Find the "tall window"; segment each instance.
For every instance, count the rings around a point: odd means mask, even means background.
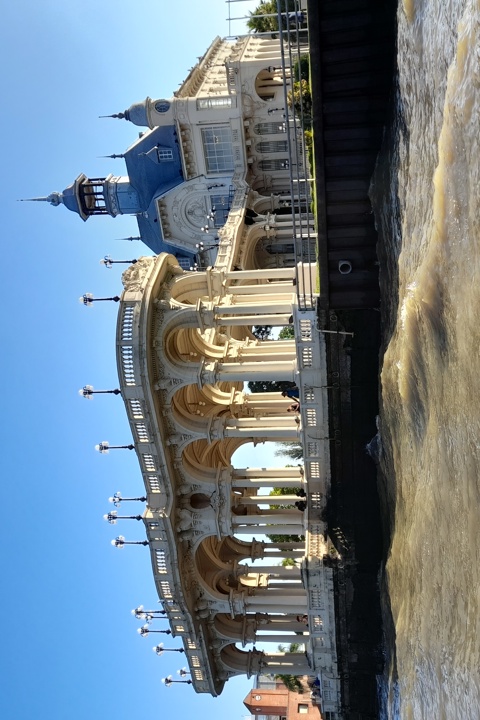
[[[231,202],[230,193],[222,195],[212,195],[210,199],[211,203],[212,211],[214,211],[214,223],[215,227],[223,227],[227,220]]]
[[[267,122],[259,123],[254,126],[254,133],[260,135],[286,133],[286,123],[281,121],[273,122]]]
[[[284,170],[289,168],[289,163],[288,159],[273,159],[271,160],[261,160],[258,164],[260,169],[267,171]]]
[[[213,97],[201,98],[197,99],[197,110],[204,110],[214,108],[230,108],[235,106],[234,101],[237,99],[230,96],[224,97]]]
[[[202,129],[202,137],[206,167],[208,172],[217,174],[234,171],[234,164],[232,138],[230,127],[226,126],[213,126],[211,127]]]
[[[288,146],[286,141],[277,141],[273,140],[271,141],[261,141],[256,144],[256,148],[257,152],[262,153],[276,153],[287,152]]]

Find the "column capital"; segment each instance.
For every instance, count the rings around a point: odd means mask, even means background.
[[[200,390],[203,389],[203,385],[213,385],[217,382],[218,362],[216,361],[208,361],[204,358],[202,358],[198,371],[197,380],[197,384]]]

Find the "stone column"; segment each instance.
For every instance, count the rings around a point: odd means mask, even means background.
[[[251,535],[253,531],[260,534],[273,535],[304,535],[305,531],[303,524],[294,525],[276,524],[271,524],[263,526],[243,525],[232,525],[233,535]]]
[[[287,282],[268,282],[264,284],[232,285],[229,286],[228,291],[230,295],[234,297],[240,296],[251,295],[253,291],[257,297],[264,297],[269,300],[272,294],[281,293],[285,294],[286,293],[292,292],[292,281]]]
[[[310,674],[311,670],[306,657],[304,653],[264,653],[264,673],[301,675]]]
[[[246,505],[257,505],[261,504],[278,505],[291,505],[301,500],[300,496],[294,495],[268,495],[264,496],[260,495],[246,496],[242,496],[234,495],[233,497],[237,500],[239,504]]]
[[[273,565],[251,566],[240,564],[237,569],[239,576],[251,574],[267,574],[272,578],[280,578],[295,581],[301,579],[300,568],[291,566]]]
[[[213,361],[205,363],[203,367],[200,371],[200,380],[201,384],[213,384],[224,381],[231,382],[247,382],[259,380],[280,380],[296,381],[296,359],[279,361],[271,360],[252,362],[237,362],[225,363]]]
[[[277,269],[261,269],[247,270],[233,271],[225,273],[225,278],[228,280],[236,280],[240,281],[247,280],[255,280],[259,279],[266,280],[293,280],[295,277],[295,268],[281,268]]]

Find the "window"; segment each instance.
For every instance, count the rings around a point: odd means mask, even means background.
[[[214,215],[214,227],[223,227],[227,221],[230,208],[230,193],[222,195],[212,195],[210,198],[212,211]]]
[[[288,148],[287,141],[262,141],[257,143],[256,148],[257,152],[262,153],[286,153]]]
[[[201,98],[197,99],[197,110],[204,110],[214,108],[230,108],[235,106],[234,101],[236,99],[230,96],[225,97],[213,97]]]
[[[190,270],[191,265],[192,267],[193,262],[192,258],[183,256],[177,256],[177,260],[180,267],[185,270]]]
[[[169,148],[157,148],[157,154],[159,161],[172,161],[173,159],[173,150]]]
[[[275,122],[267,122],[259,123],[254,126],[254,130],[255,134],[261,135],[270,134],[278,134],[286,132],[286,123],[281,121]]]
[[[262,160],[258,163],[261,170],[267,170],[271,171],[289,169],[289,163],[288,159],[280,160],[282,159],[273,159],[271,160]]]
[[[299,704],[298,705],[298,710],[297,710],[299,714],[308,714],[308,704],[301,703]]]
[[[207,172],[212,173],[221,173],[233,171],[234,167],[232,140],[231,130],[229,126],[213,126],[211,127],[202,129],[202,138]]]
[[[168,111],[170,107],[170,103],[166,100],[161,100],[157,102],[156,102],[154,106],[156,111],[160,113],[164,113]]]

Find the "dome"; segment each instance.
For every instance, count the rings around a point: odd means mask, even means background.
[[[124,113],[125,119],[140,127],[149,127],[147,112],[147,108],[150,98],[148,98],[141,102],[132,104]]]

